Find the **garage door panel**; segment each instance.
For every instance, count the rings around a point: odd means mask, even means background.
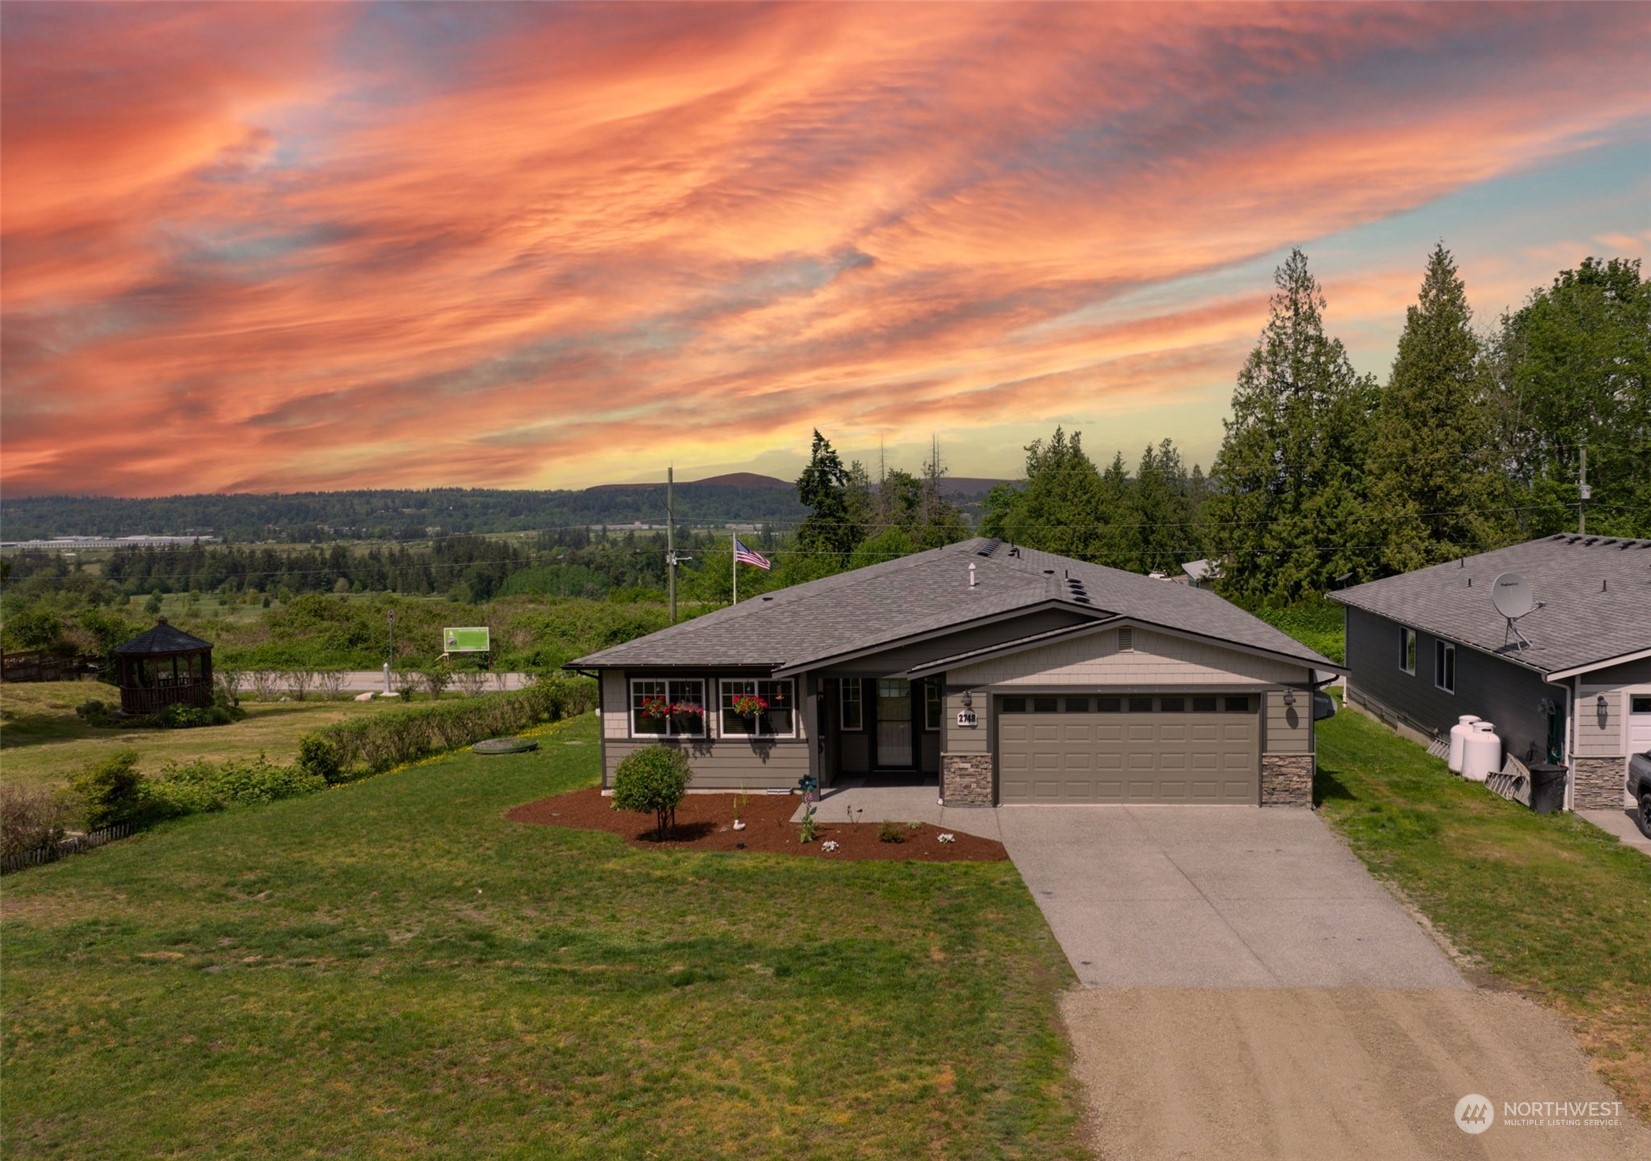
[[[1003,802],[1222,803],[1254,804],[1259,801],[1259,725],[1256,713],[1173,714],[1153,713],[1059,713],[999,715],[1000,798]]]

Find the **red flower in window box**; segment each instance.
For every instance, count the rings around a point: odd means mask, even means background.
[[[702,716],[704,711],[701,705],[689,702],[672,703],[669,709],[671,715],[680,718],[697,718]]]
[[[751,718],[764,711],[769,707],[766,699],[760,696],[742,693],[733,696],[730,705],[734,712],[741,717]]]
[[[664,719],[670,711],[670,705],[664,697],[646,697],[641,701],[640,710],[643,717],[655,719]]]

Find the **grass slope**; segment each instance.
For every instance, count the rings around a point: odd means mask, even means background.
[[[1570,1019],[1601,1072],[1642,1118],[1651,1114],[1651,943],[1651,859],[1574,815],[1540,816],[1450,775],[1443,762],[1358,713],[1346,711],[1320,725],[1316,790],[1324,814],[1376,874],[1392,882],[1459,948],[1499,980],[1555,1008]]]
[[[280,765],[294,760],[300,736],[341,719],[398,708],[400,700],[385,699],[363,704],[348,700],[269,702],[243,701],[248,718],[229,725],[180,730],[99,728],[76,718],[73,707],[93,698],[118,706],[120,693],[114,686],[91,682],[8,684],[0,688],[0,783],[62,784],[79,768],[120,748],[138,750],[141,770],[152,774],[168,761],[184,762],[203,757],[218,761],[255,758],[261,753]]]
[[[1076,1100],[1055,1018],[1055,998],[1070,974],[1034,903],[1008,863],[923,865],[631,851],[614,835],[511,824],[501,816],[510,805],[595,782],[598,758],[593,717],[549,728],[538,754],[483,758],[464,753],[309,798],[169,824],[138,840],[8,878],[4,895],[4,1149],[7,1157],[275,1156],[621,1158],[664,1157],[1077,1157]]]

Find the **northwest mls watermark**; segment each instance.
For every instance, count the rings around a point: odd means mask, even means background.
[[[1503,1101],[1499,1107],[1488,1098],[1479,1094],[1467,1094],[1456,1103],[1454,1121],[1463,1132],[1478,1135],[1498,1123],[1507,1128],[1605,1128],[1621,1126],[1624,1109],[1619,1101]]]

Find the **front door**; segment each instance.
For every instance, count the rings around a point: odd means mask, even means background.
[[[910,682],[904,679],[878,679],[877,684],[876,713],[876,746],[875,765],[880,768],[909,768],[913,766],[912,704]]]

